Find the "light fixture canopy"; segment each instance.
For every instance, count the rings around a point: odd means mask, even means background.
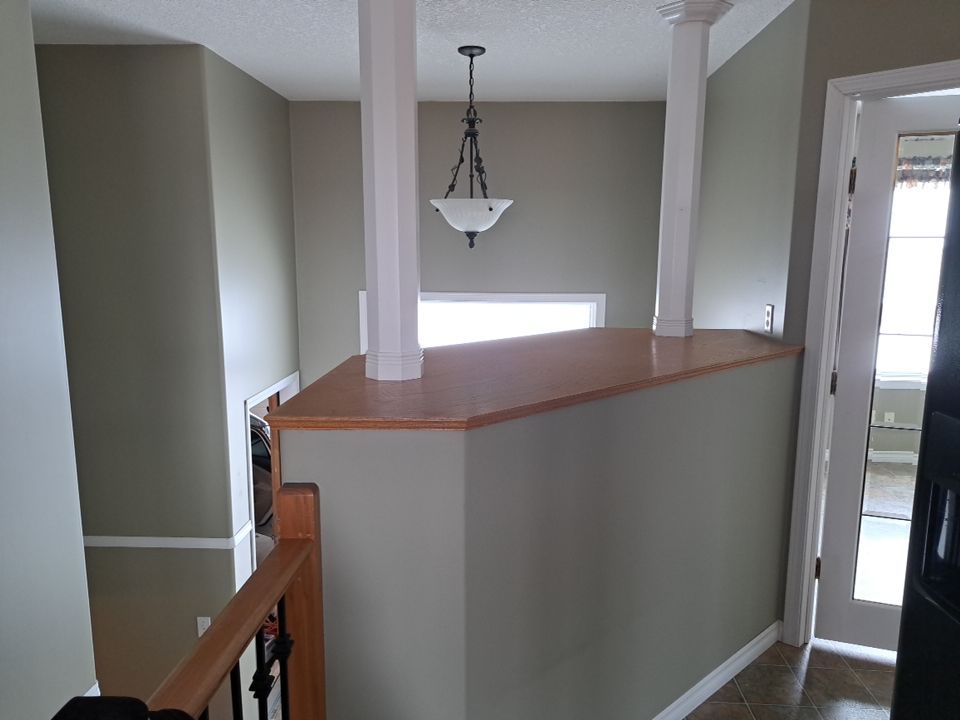
[[[458,160],[452,169],[452,179],[443,198],[429,201],[452,227],[467,236],[470,248],[474,248],[477,235],[493,226],[513,200],[489,198],[486,173],[479,147],[479,130],[477,126],[482,122],[478,116],[474,101],[474,58],[485,53],[485,48],[473,44],[459,47],[459,53],[469,58],[469,104],[463,121],[467,125],[461,142]],[[465,150],[469,155],[469,198],[449,198],[456,188],[460,168],[465,162]],[[482,197],[474,198],[475,184],[479,185]]]

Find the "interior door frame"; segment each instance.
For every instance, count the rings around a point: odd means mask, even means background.
[[[801,646],[812,638],[816,595],[815,567],[823,521],[820,499],[825,488],[827,455],[833,406],[830,386],[835,356],[850,168],[856,151],[856,133],[859,101],[883,99],[902,95],[960,87],[960,60],[951,61],[834,79],[827,83],[813,251],[812,255],[794,485],[789,545],[783,628],[783,642]]]

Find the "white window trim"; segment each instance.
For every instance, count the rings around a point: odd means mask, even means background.
[[[420,293],[421,301],[471,302],[540,303],[588,303],[592,305],[589,327],[605,327],[606,293],[515,293],[493,292],[424,292]],[[366,291],[361,289],[358,294],[359,310],[359,323],[360,355],[365,354],[367,350],[367,314]]]
[[[879,389],[888,390],[925,390],[927,385],[927,375],[918,373],[877,373],[875,379],[875,387]]]

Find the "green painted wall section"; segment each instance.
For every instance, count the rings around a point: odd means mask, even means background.
[[[468,432],[466,510],[467,719],[518,720],[531,717],[624,719],[653,717],[781,617],[792,484],[798,361],[787,359],[702,377]]]
[[[147,698],[197,641],[196,616],[215,617],[233,594],[233,561],[231,551],[184,549],[88,548],[86,552],[87,569],[91,587],[97,589],[92,604],[92,619],[97,648],[97,668],[103,694]]]
[[[210,165],[210,189],[216,241],[216,281],[220,329],[231,495],[232,534],[249,520],[246,442],[249,431],[244,401],[299,370],[296,279],[290,141],[289,102],[208,50],[203,50],[203,72]]]
[[[474,250],[436,214],[428,200],[443,196],[458,149],[464,103],[420,103],[419,120],[421,288],[426,291],[528,292],[607,292],[607,326],[650,327],[655,299],[664,103],[481,103],[482,145],[492,195],[515,199],[494,229],[482,236]],[[300,359],[304,382],[310,382],[359,351],[357,292],[364,287],[361,150],[359,107],[356,103],[292,102],[291,115],[300,313]]]
[[[0,5],[0,273],[0,407],[4,407],[0,428],[4,443],[0,521],[5,536],[0,548],[0,679],[3,718],[50,718],[69,698],[85,693],[96,683],[80,521],[77,476],[59,291],[30,15],[28,0],[4,0]]]
[[[744,328],[762,331],[765,304],[775,304],[775,334],[782,335],[793,211],[809,0],[798,0],[708,79],[701,193],[701,229],[696,255],[693,319],[697,328]]]
[[[73,406],[84,529],[86,535],[231,536],[221,349],[201,49],[193,46],[134,47],[40,46],[37,51]]]
[[[86,535],[231,538],[249,519],[244,400],[296,372],[298,365],[297,320],[288,105],[285,100],[204,48],[193,46],[134,47],[44,46],[37,49],[51,179],[79,467],[84,527]],[[99,549],[87,551],[98,672],[106,692],[146,697],[196,641],[196,616],[214,616],[248,575],[250,534],[235,550]]]
[[[323,558],[327,705],[329,718],[412,720],[455,720],[465,718],[466,669],[465,664],[464,531],[465,435],[459,432],[377,431],[281,432],[283,482],[314,482],[320,487]]]
[[[534,717],[605,720],[652,717],[781,617],[792,484],[798,361],[791,357],[464,432],[408,431],[282,431],[284,482],[316,482],[321,496],[330,717],[436,720],[524,720]]]

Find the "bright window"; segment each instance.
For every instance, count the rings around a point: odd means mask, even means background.
[[[532,335],[603,326],[605,318],[605,294],[464,293],[442,292],[423,292],[421,298],[419,313],[419,338],[421,346],[425,348]],[[361,354],[366,352],[366,292],[360,291],[360,334]]]
[[[939,284],[940,268],[950,191],[948,179],[953,150],[953,135],[901,136],[898,160],[897,179],[893,197],[876,364],[876,382],[881,386],[907,382],[922,387],[925,383],[931,357],[932,337]]]

